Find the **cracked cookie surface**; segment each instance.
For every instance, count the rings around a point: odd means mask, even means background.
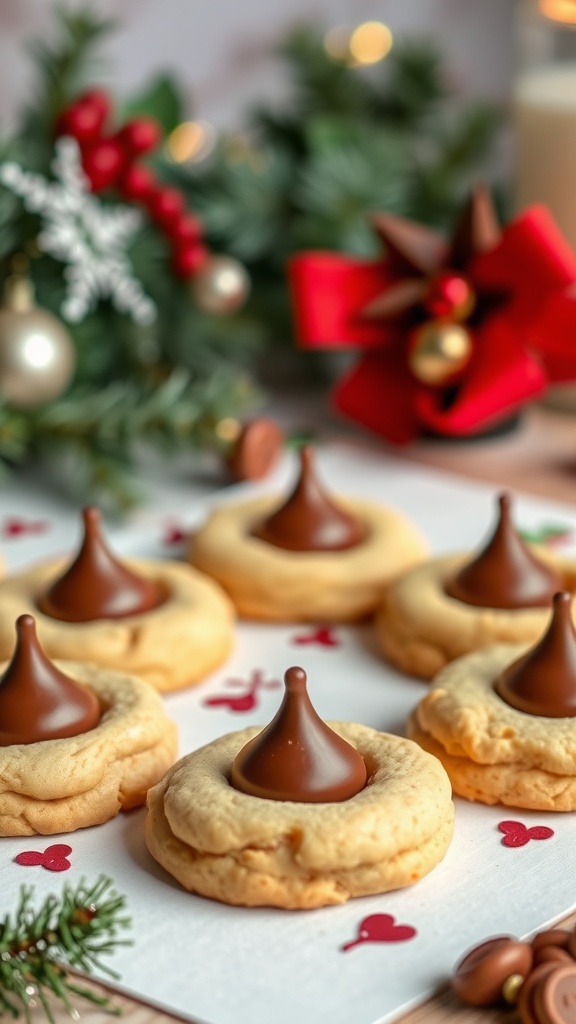
[[[510,706],[495,693],[493,684],[503,670],[526,651],[526,645],[497,645],[459,659],[444,669],[435,679],[430,690],[415,709],[409,721],[409,735],[425,749],[440,759],[450,776],[455,793],[468,799],[490,804],[501,803],[513,807],[551,811],[576,811],[576,718],[546,718],[521,712]]]
[[[187,890],[231,904],[305,909],[346,902],[350,897],[379,893],[410,885],[429,872],[443,858],[453,835],[453,807],[449,781],[441,764],[409,740],[351,723],[328,723],[364,756],[369,772],[369,784],[353,798],[338,803],[310,804],[259,799],[234,789],[229,782],[230,769],[237,752],[261,730],[252,728],[227,735],[181,759],[149,793],[146,841],[151,853]]]

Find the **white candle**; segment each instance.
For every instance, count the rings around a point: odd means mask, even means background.
[[[519,51],[521,70],[517,79],[515,92],[516,164],[516,203],[518,211],[532,203],[542,203],[547,206],[572,246],[576,248],[576,0],[522,0],[517,6]],[[557,385],[549,391],[545,403],[576,414],[576,385]]]
[[[535,202],[546,204],[571,244],[576,247],[576,62],[566,62],[524,72],[517,81],[515,100],[516,141],[517,149],[516,198],[518,209]]]

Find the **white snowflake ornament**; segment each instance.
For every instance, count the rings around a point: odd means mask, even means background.
[[[21,199],[27,211],[39,214],[42,219],[42,227],[37,239],[39,250],[68,265],[63,273],[67,283],[67,294],[61,308],[62,317],[69,322],[81,322],[101,298],[108,298],[119,312],[129,314],[137,324],[148,325],[156,319],[156,306],[133,273],[126,251],[142,220],[140,212],[123,205],[104,205],[90,192],[89,183],[82,169],[80,149],[75,139],[66,136],[57,139],[55,157],[52,164],[55,180],[50,181],[40,174],[26,171],[13,161],[0,164],[0,182]]]

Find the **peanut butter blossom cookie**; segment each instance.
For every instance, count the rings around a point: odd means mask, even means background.
[[[283,502],[277,498],[263,497],[239,504],[230,504],[214,510],[203,527],[192,538],[189,555],[193,564],[217,580],[229,594],[241,615],[250,618],[274,621],[352,621],[372,612],[380,600],[384,584],[424,556],[424,543],[413,527],[398,512],[358,499],[332,499],[323,488],[314,471],[311,448],[302,448],[300,474],[293,493]]]
[[[160,691],[174,690],[197,682],[225,660],[233,644],[233,607],[219,586],[212,580],[183,563],[140,560],[123,564],[110,551],[101,533],[99,511],[88,507],[83,513],[85,534],[80,550],[71,564],[48,562],[0,581],[0,658],[7,658],[11,650],[11,624],[17,615],[27,612],[35,615],[41,641],[49,657],[80,660],[138,675]]]
[[[529,547],[518,534],[512,522],[510,497],[504,493],[499,499],[499,515],[495,530],[485,546],[472,560],[462,555],[443,556],[421,564],[400,577],[387,588],[375,620],[378,642],[387,659],[408,674],[430,679],[446,664],[461,656],[495,643],[530,643],[535,641],[545,627],[553,594],[559,590],[576,591],[576,564],[574,560],[562,559]]]
[[[23,614],[16,622],[17,642],[13,657],[0,676],[0,742],[2,761],[0,784],[0,836],[14,836],[65,832],[101,823],[115,816],[120,810],[144,803],[147,789],[158,781],[173,761],[177,750],[176,729],[164,712],[160,698],[151,687],[137,678],[81,662],[51,663],[38,643],[33,616]]]
[[[285,673],[285,695],[279,711],[266,729],[250,728],[224,736],[180,760],[149,794],[146,839],[151,854],[189,891],[230,904],[306,909],[347,902],[350,897],[380,893],[412,884],[430,871],[444,856],[453,834],[453,808],[449,780],[439,761],[411,741],[351,723],[324,723],[316,713],[307,694],[305,671],[294,666]]]
[[[565,592],[554,595],[551,621],[542,639],[527,653],[524,645],[496,645],[464,657],[447,666],[435,679],[430,690],[414,711],[409,723],[409,735],[425,749],[442,760],[457,795],[489,804],[502,803],[513,807],[552,811],[571,811],[576,809],[576,640],[571,611],[571,595]]]

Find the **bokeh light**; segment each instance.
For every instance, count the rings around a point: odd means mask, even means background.
[[[323,42],[324,50],[331,59],[339,63],[347,63],[350,58],[350,46],[351,30],[348,26],[339,25],[331,28],[326,32]]]
[[[349,48],[350,56],[356,64],[365,65],[376,63],[386,57],[392,46],[393,39],[391,31],[384,23],[376,21],[370,21],[358,25],[351,34],[349,42]]]
[[[576,26],[576,0],[540,0],[539,5],[541,12],[546,16],[554,20]]]
[[[170,133],[166,142],[166,148],[169,158],[177,163],[196,162],[204,160],[214,149],[216,134],[214,127],[207,122],[199,120],[183,122]]]

